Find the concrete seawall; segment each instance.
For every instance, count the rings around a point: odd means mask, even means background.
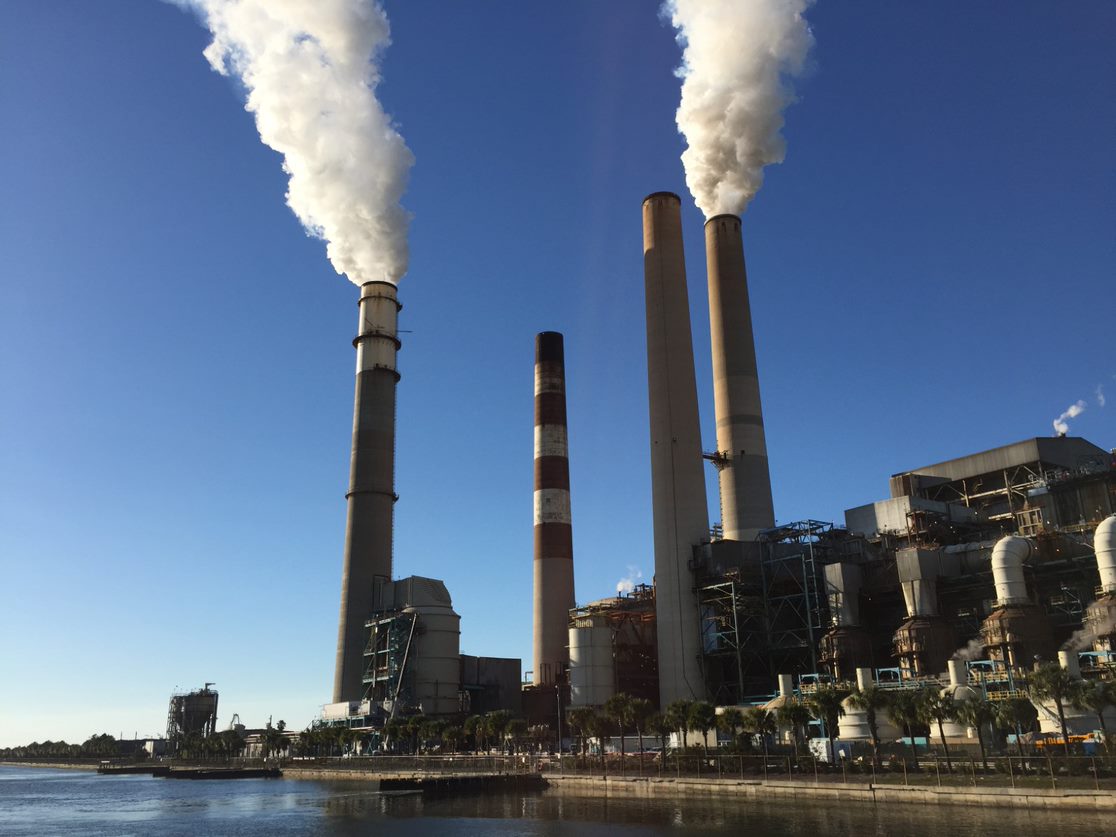
[[[547,775],[548,791],[582,795],[674,798],[707,795],[722,795],[748,799],[776,799],[860,802],[875,804],[945,804],[1002,807],[1116,812],[1116,791],[993,788],[925,787],[868,784],[856,785],[728,779],[597,777]]]

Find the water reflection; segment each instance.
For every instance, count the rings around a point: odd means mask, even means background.
[[[787,800],[760,802],[724,796],[704,796],[678,800],[619,797],[605,798],[556,792],[459,797],[429,797],[405,793],[380,794],[368,783],[283,780],[249,780],[189,782],[141,777],[107,777],[58,771],[26,771],[0,767],[0,835],[79,834],[130,834],[195,835],[201,833],[255,835],[313,834],[334,837],[373,833],[377,835],[446,835],[452,837],[531,835],[643,835],[680,837],[745,833],[751,837],[846,834],[911,835],[946,833],[953,837],[1017,837],[1022,834],[1050,833],[1068,837],[1112,833],[1112,815],[1084,812],[1055,812],[951,806],[893,805]]]

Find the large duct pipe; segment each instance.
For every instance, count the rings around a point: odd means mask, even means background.
[[[1023,537],[1008,535],[998,541],[993,548],[991,561],[998,606],[1029,603],[1023,568],[1023,564],[1031,555],[1034,549],[1032,542]]]
[[[758,532],[775,525],[770,479],[740,220],[736,215],[718,215],[706,221],[705,230],[717,445],[722,458],[718,460],[723,534],[726,539],[752,541]]]
[[[392,538],[394,461],[396,386],[399,376],[396,370],[396,354],[400,347],[397,335],[398,304],[395,285],[380,280],[361,285],[359,329],[355,342],[357,361],[353,432],[342,584],[333,702],[361,700],[366,620],[377,607],[376,590],[392,576]]]
[[[705,690],[700,661],[699,615],[690,563],[695,546],[708,539],[708,515],[681,224],[680,198],[673,193],[659,192],[646,197],[642,206],[643,226],[655,572],[660,702],[664,706],[677,699],[703,699]]]
[[[534,458],[534,587],[533,681],[536,685],[556,683],[569,666],[569,650],[567,646],[569,610],[575,607],[565,388],[563,335],[556,332],[543,332],[536,336]]]
[[[1098,526],[1094,535],[1094,546],[1102,593],[1116,593],[1116,513],[1104,519]]]

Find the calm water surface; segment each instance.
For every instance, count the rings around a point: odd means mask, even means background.
[[[0,768],[0,834],[7,835],[446,835],[452,837],[479,835],[619,835],[623,837],[746,834],[750,837],[782,835],[948,835],[954,837],[1020,837],[1025,834],[1080,837],[1115,833],[1112,818],[1101,814],[1032,812],[961,807],[838,805],[796,802],[754,803],[721,798],[681,800],[603,799],[546,793],[542,794],[430,799],[415,795],[382,795],[361,782],[321,782],[294,780],[181,781],[139,776],[106,777],[83,771]]]

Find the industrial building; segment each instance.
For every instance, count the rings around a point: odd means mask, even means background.
[[[214,683],[205,683],[201,689],[173,693],[169,701],[166,740],[166,746],[171,752],[175,751],[179,743],[188,736],[199,736],[206,739],[216,731],[218,692],[210,688]]]
[[[661,707],[679,698],[708,700],[719,705],[768,705],[824,682],[901,687],[941,683],[964,698],[969,692],[1001,697],[1019,693],[1018,682],[1037,661],[1060,661],[1070,672],[1116,677],[1116,554],[1111,547],[1116,515],[1116,456],[1079,437],[1036,438],[894,474],[886,499],[846,510],[844,526],[814,519],[775,524],[739,218],[717,215],[705,225],[717,450],[702,452],[678,196],[660,191],[644,199],[643,211],[655,584],[632,595],[600,600],[569,611],[570,705],[600,706],[618,691],[656,698]],[[721,520],[709,525],[701,460],[718,470]],[[867,738],[865,719],[850,708],[840,733],[847,738]],[[1039,706],[1044,729],[1053,721]],[[648,678],[658,675],[657,695]]]
[[[531,682],[520,684],[520,661],[461,655],[460,620],[444,582],[419,576],[391,579],[394,436],[398,304],[395,285],[374,281],[361,287],[353,440],[334,701],[323,710],[322,723],[377,728],[392,718],[416,713],[451,718],[506,708],[548,725],[572,706],[600,706],[620,691],[663,707],[677,699],[708,700],[718,705],[776,705],[823,682],[900,687],[939,684],[959,697],[1017,695],[1020,680],[1036,661],[1059,659],[1074,674],[1113,676],[1116,638],[1116,463],[1113,453],[1077,437],[1034,438],[891,475],[888,498],[847,509],[843,526],[811,519],[776,524],[739,217],[710,217],[705,232],[717,450],[702,448],[679,197],[658,191],[642,204],[655,584],[579,606],[575,602],[563,336],[543,331],[535,340],[533,646]],[[708,464],[718,471],[720,520],[710,523],[703,471]],[[865,720],[850,706],[840,732],[846,738],[867,737]]]

